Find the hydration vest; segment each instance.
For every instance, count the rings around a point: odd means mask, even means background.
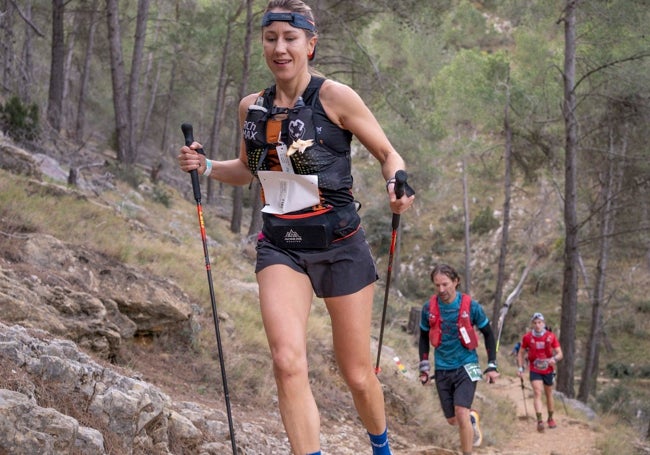
[[[306,89],[293,108],[278,108],[273,105],[275,94],[275,86],[271,86],[260,93],[255,104],[250,106],[243,127],[243,137],[245,141],[248,167],[255,176],[259,170],[283,171],[276,148],[281,142],[288,148],[297,140],[314,141],[312,145],[301,151],[294,153],[289,157],[294,173],[304,175],[317,175],[319,188],[323,205],[342,206],[352,202],[351,145],[352,133],[337,126],[328,119],[319,99],[319,91],[325,79],[313,75]]]
[[[461,293],[461,300],[457,323],[460,342],[467,350],[474,350],[478,345],[478,340],[471,321],[471,296]],[[442,334],[440,311],[437,295],[433,295],[430,300],[429,305],[429,339],[432,346],[437,347],[441,344]]]

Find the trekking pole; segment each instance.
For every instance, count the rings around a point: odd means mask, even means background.
[[[375,374],[380,373],[380,360],[384,330],[388,299],[390,287],[392,268],[397,235],[400,221],[400,214],[393,213],[392,218],[392,229],[391,242],[389,252],[389,259],[387,273],[381,323],[376,364],[375,369]],[[398,170],[395,174],[395,183],[394,190],[395,194],[398,199],[403,196],[407,180],[407,176],[406,172],[402,170]]]
[[[523,377],[520,377],[522,393],[524,403],[526,419],[528,419],[527,404],[526,405],[525,389],[524,381]]]
[[[196,203],[204,255],[214,324],[216,336],[224,394],[230,433],[233,455],[237,455],[236,443],[227,382],[219,325],[215,295],[213,285],[210,262],[207,245],[207,240],[201,201],[201,194],[197,169],[190,172],[194,196]],[[185,138],[185,145],[189,146],[194,142],[192,125],[187,123],[182,123],[181,128]],[[197,149],[198,153],[205,155],[203,149]]]

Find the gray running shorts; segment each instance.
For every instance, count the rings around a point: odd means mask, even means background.
[[[257,251],[256,273],[268,266],[276,264],[283,264],[298,272],[308,275],[315,293],[320,298],[344,296],[355,293],[378,279],[375,263],[371,253],[369,245],[365,239],[365,231],[360,227],[355,234],[339,241],[334,242],[326,249],[312,250],[282,249],[276,246],[263,236],[259,237],[256,249]]]

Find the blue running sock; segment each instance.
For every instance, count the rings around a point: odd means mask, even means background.
[[[318,452],[315,452],[307,454],[305,455],[321,455],[321,451],[316,451]]]
[[[373,455],[391,455],[391,451],[390,451],[387,433],[387,428],[383,433],[379,435],[375,435],[368,433],[371,443],[373,451]]]

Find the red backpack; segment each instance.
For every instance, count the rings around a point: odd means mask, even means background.
[[[478,340],[471,321],[470,306],[471,308],[471,297],[466,294],[461,294],[461,302],[459,311],[457,324],[459,332],[459,338],[463,346],[469,350],[474,350],[478,345]],[[433,295],[430,300],[429,305],[429,339],[432,346],[437,347],[440,345],[442,336],[440,310],[437,295]]]

